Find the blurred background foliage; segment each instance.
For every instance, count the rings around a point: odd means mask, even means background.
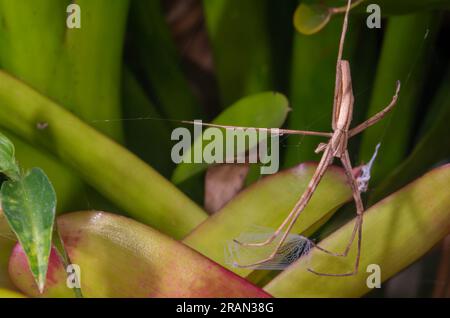
[[[176,169],[170,158],[172,128],[180,125],[175,120],[214,120],[220,113],[245,96],[266,91],[277,91],[288,97],[290,110],[284,127],[293,129],[330,131],[337,51],[343,16],[337,13],[323,29],[312,35],[299,34],[292,21],[298,4],[319,4],[329,8],[343,6],[346,1],[284,0],[117,0],[77,0],[82,10],[82,29],[67,30],[65,26],[65,9],[71,0],[37,0],[31,5],[26,1],[0,0],[0,68],[14,76],[131,151],[168,180]],[[374,166],[370,188],[365,198],[369,206],[399,189],[432,168],[450,161],[450,74],[448,36],[450,29],[449,0],[374,0],[364,2],[352,11],[344,56],[351,63],[355,100],[354,123],[360,122],[387,105],[394,92],[396,79],[403,83],[399,104],[382,122],[350,141],[350,153],[355,166],[368,161],[377,143],[381,142],[380,153]],[[79,144],[60,161],[60,150],[53,145],[42,147],[38,137],[29,134],[25,137],[9,125],[4,114],[0,127],[16,144],[18,161],[25,167],[40,166],[47,172],[58,193],[58,212],[96,208],[124,214],[158,227],[122,203],[133,195],[121,189],[122,200],[112,198],[113,189],[92,182],[92,178],[103,178],[106,172],[94,171],[91,179],[83,176],[76,160],[71,164],[71,155],[83,149]],[[437,246],[425,257],[392,279],[382,289],[368,294],[374,296],[437,296],[446,270],[437,271],[448,264],[448,256],[443,258],[449,244]],[[320,160],[314,151],[320,137],[282,137],[282,168],[289,168],[303,162]],[[203,205],[205,171],[200,171],[176,186],[198,205]],[[353,205],[345,205],[313,235],[320,239],[353,217]],[[206,213],[187,203],[171,207],[169,202],[165,208],[168,212],[183,205],[194,214],[182,231],[171,233],[168,227],[161,229],[178,238],[182,237],[207,217]],[[383,17],[381,29],[369,29],[365,24],[368,14],[365,10],[367,3],[379,3]],[[251,166],[247,184],[259,179],[258,170]],[[168,183],[166,197],[178,197],[178,190]],[[270,113],[265,122],[281,125]],[[110,157],[114,163],[122,152],[118,150]],[[147,191],[144,181],[141,188],[133,191]],[[149,201],[158,195],[149,192]],[[3,252],[13,247],[5,242],[5,248]],[[252,124],[253,118],[241,118]],[[98,170],[109,168],[98,166]]]

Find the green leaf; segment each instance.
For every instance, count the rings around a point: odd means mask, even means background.
[[[16,291],[2,288],[0,288],[0,298],[25,298],[26,296],[17,292]]]
[[[20,170],[16,162],[15,155],[15,149],[13,143],[4,135],[0,132],[0,173],[5,174],[9,179],[17,180],[20,176]]]
[[[334,257],[321,252],[316,249],[312,249],[308,257],[303,257],[265,286],[265,290],[277,297],[360,297],[371,290],[367,285],[367,279],[371,273],[366,271],[369,264],[375,264],[380,266],[381,274],[381,280],[385,281],[407,267],[426,253],[450,232],[450,197],[448,193],[448,186],[450,182],[450,165],[445,165],[430,172],[368,209],[364,214],[361,254],[361,260],[357,276],[339,277],[318,276],[309,272],[306,268],[312,268],[317,271],[327,273],[345,273],[353,269],[356,252],[356,242],[347,257]],[[355,220],[353,220],[317,244],[328,250],[339,252],[344,250],[353,229]]]
[[[34,168],[18,180],[10,180],[3,183],[1,187],[1,198],[2,208],[10,226],[16,235],[26,254],[30,268],[36,281],[38,288],[42,292],[45,282],[52,238],[53,225],[55,216],[56,202],[56,195],[50,182],[44,172],[38,168]]]
[[[405,159],[414,129],[416,110],[418,106],[425,81],[423,79],[431,50],[440,22],[439,15],[428,12],[390,18],[384,40],[368,113],[367,118],[384,108],[390,101],[395,91],[395,84],[397,80],[401,81],[402,87],[397,105],[381,122],[364,132],[362,136],[359,157],[363,159],[370,158],[375,146],[381,142],[380,153],[373,167],[371,179],[371,183],[375,185],[383,179]],[[397,40],[403,36],[403,41]],[[406,33],[411,35],[404,37]]]
[[[236,238],[245,231],[249,231],[254,226],[260,226],[275,229],[281,224],[305,190],[317,166],[316,164],[301,164],[295,167],[264,178],[241,192],[221,210],[210,217],[184,239],[184,243],[241,276],[247,277],[252,273],[251,269],[233,267],[226,263],[223,251],[228,242]],[[292,232],[309,235],[326,222],[340,206],[351,199],[351,192],[346,182],[345,174],[342,169],[332,166],[327,172],[318,187],[310,202],[295,225]]]
[[[124,129],[127,148],[149,164],[165,177],[169,177],[174,167],[174,163],[171,161],[170,154],[171,147],[170,132],[170,125],[162,120],[155,120],[151,121],[145,120],[129,120],[124,122]],[[123,81],[123,112],[125,118],[146,118],[150,117],[159,119],[163,117],[147,97],[143,89],[134,76],[127,68],[124,68]],[[155,155],[155,149],[159,152]]]
[[[430,111],[427,115],[427,124],[421,129],[425,129],[424,134],[415,146],[411,153],[390,175],[383,179],[370,196],[370,202],[376,202],[385,196],[395,191],[423,173],[442,160],[447,160],[450,156],[450,138],[446,137],[450,135],[450,100],[447,95],[450,90],[450,68],[445,78],[443,79],[430,107]]]
[[[293,22],[295,27],[298,32],[306,35],[310,35],[321,31],[327,25],[334,15],[339,14],[344,14],[347,1],[341,0],[326,0],[316,4],[312,1],[303,1],[297,8],[294,14]],[[401,15],[439,9],[446,9],[450,8],[450,0],[398,0],[394,1],[388,0],[373,0],[369,2],[362,0],[359,1],[355,0],[353,2],[351,14],[357,14],[367,16],[367,9],[368,5],[375,4],[380,6],[382,16]]]
[[[294,39],[290,80],[291,85],[289,99],[292,109],[288,121],[288,128],[293,129],[323,131],[331,131],[331,119],[336,71],[336,63],[343,18],[340,17],[331,21],[327,28],[320,33],[308,36],[296,33]],[[304,137],[291,136],[288,140],[285,157],[285,167],[291,167],[301,162],[321,160],[319,156],[314,151],[320,142],[324,142],[324,138],[311,136]],[[345,54],[350,56],[354,50],[357,39],[358,25],[352,21],[347,38]]]
[[[284,95],[274,92],[265,92],[245,97],[229,107],[211,122],[214,124],[262,128],[276,128],[281,126],[285,120],[289,110],[288,101]],[[175,184],[179,184],[193,176],[205,170],[209,165],[205,163],[190,163],[182,162],[176,168],[172,176],[172,180]],[[183,160],[192,157],[194,152],[202,152],[205,144],[202,142],[203,134],[202,137],[195,140],[193,145],[183,156]],[[249,145],[249,149],[256,145]]]
[[[122,140],[122,128],[120,122],[114,123],[101,121],[105,119],[116,119],[121,117],[120,104],[120,88],[123,44],[128,12],[129,0],[114,1],[104,0],[76,0],[81,9],[82,28],[68,29],[64,20],[67,18],[66,11],[69,1],[42,0],[35,7],[21,1],[0,0],[0,35],[0,62],[1,68],[19,78],[43,94],[49,97],[84,119],[90,121],[92,125],[115,140]],[[35,58],[35,52],[39,52],[39,59]]]
[[[196,97],[193,93],[185,77],[182,66],[181,59],[178,55],[177,49],[173,40],[171,32],[167,24],[160,1],[135,0],[130,3],[129,33],[128,36],[133,52],[131,53],[133,57],[130,62],[130,68],[140,75],[144,78],[144,87],[147,92],[151,92],[154,99],[155,105],[159,106],[161,113],[171,119],[188,120],[195,118],[203,113]]]
[[[295,11],[294,16],[294,25],[298,32],[306,35],[310,35],[320,31],[324,27],[327,25],[332,15],[331,10],[326,6],[322,4],[309,4],[301,3]]]
[[[77,171],[88,182],[102,194],[134,217],[178,238],[183,237],[206,218],[206,213],[184,195],[174,186],[141,160],[121,146],[85,123],[62,107],[6,73],[0,70],[0,103],[2,107],[0,114],[0,124],[25,139],[47,148],[60,157],[60,159]],[[48,122],[48,128],[44,131],[36,129],[36,121]]]
[[[244,96],[268,90],[274,87],[273,79],[274,67],[272,60],[272,51],[270,33],[271,26],[269,21],[272,11],[277,9],[270,8],[270,0],[250,0],[240,1],[218,0],[211,1],[203,0],[203,7],[208,37],[213,50],[214,66],[217,79],[222,107],[226,107]],[[277,66],[284,61],[276,61]],[[286,5],[286,1],[281,5]]]
[[[21,171],[26,171],[35,167],[39,167],[44,170],[49,179],[52,180],[52,184],[58,196],[58,200],[57,213],[62,213],[87,208],[92,202],[89,197],[89,202],[78,198],[84,197],[88,191],[87,186],[79,176],[74,169],[69,167],[48,151],[39,145],[33,145],[27,142],[23,139],[12,133],[2,128],[0,129],[8,138],[13,143],[15,150],[15,157],[20,166]]]
[[[103,212],[75,212],[58,217],[58,227],[72,263],[79,265],[81,287],[85,297],[240,297],[268,297],[268,294],[177,241],[170,238],[153,229],[131,219]],[[24,263],[24,255],[20,246],[16,246],[10,260],[11,277],[16,286],[27,295],[49,297],[73,297],[73,293],[66,285],[67,276],[64,267],[53,251],[49,268],[48,280],[44,294],[40,295],[32,284],[32,277]]]
[[[107,0],[76,0],[81,9],[82,28],[69,29],[66,25],[66,9],[71,1],[47,0],[39,0],[37,4],[32,6],[20,1],[0,0],[0,65],[0,69],[7,71],[38,91],[87,121],[93,126],[118,141],[122,141],[122,121],[104,121],[108,119],[117,119],[123,117],[120,110],[120,87],[122,64],[123,41],[128,13],[128,0],[111,2]],[[98,206],[97,193],[88,187],[74,170],[37,144],[32,145],[33,141],[20,141],[16,138],[11,138],[16,148],[16,156],[23,169],[37,166],[43,168],[51,180],[58,194],[58,211],[71,211]],[[35,58],[38,51],[40,58]],[[39,126],[37,121],[34,126]]]

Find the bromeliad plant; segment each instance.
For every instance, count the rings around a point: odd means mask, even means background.
[[[354,163],[368,161],[381,138],[382,148],[374,165],[363,224],[359,270],[350,277],[321,277],[306,271],[310,267],[322,273],[345,273],[351,270],[359,249],[351,247],[346,258],[335,258],[312,247],[307,256],[294,261],[282,272],[232,266],[224,255],[224,246],[254,225],[276,229],[306,190],[317,169],[323,170],[314,151],[320,137],[308,137],[293,145],[290,136],[282,150],[283,169],[277,174],[261,178],[258,167],[250,167],[235,196],[213,216],[200,207],[204,188],[203,174],[212,167],[207,165],[173,164],[170,160],[170,132],[179,122],[200,119],[218,125],[257,127],[281,127],[289,132],[300,127],[314,131],[329,131],[339,37],[342,23],[342,10],[337,10],[323,22],[316,16],[307,16],[308,21],[298,21],[312,0],[279,2],[266,0],[205,0],[201,3],[211,49],[203,49],[214,62],[214,69],[195,73],[210,76],[200,84],[186,75],[172,35],[178,39],[179,24],[168,27],[160,2],[143,0],[80,0],[82,29],[67,29],[64,23],[65,6],[71,1],[39,0],[36,9],[18,1],[0,0],[0,127],[7,137],[1,143],[2,209],[0,216],[0,296],[66,297],[81,296],[67,286],[67,263],[78,264],[83,297],[311,297],[362,296],[368,292],[366,267],[377,263],[382,271],[381,280],[387,280],[423,256],[450,231],[450,165],[440,164],[450,157],[450,132],[449,75],[428,66],[427,59],[443,22],[434,10],[450,8],[448,0],[410,1],[372,1],[380,5],[388,23],[382,38],[359,28],[365,1],[355,3],[345,53],[351,59],[355,95],[354,122],[363,122],[392,99],[392,84],[400,78],[403,90],[395,108],[379,124],[353,138],[347,149]],[[302,221],[293,224],[291,234],[317,238],[317,246],[330,251],[344,250],[360,220],[345,206],[353,197],[344,168],[329,165],[302,215]],[[210,113],[220,114],[212,120],[206,116],[191,86],[200,85],[200,92],[208,91],[214,78],[218,87]],[[292,31],[302,23],[317,32],[309,37]],[[328,0],[319,2],[327,8],[342,8],[346,1]],[[57,226],[67,255],[57,239],[51,249],[52,229]],[[422,94],[428,73],[439,73],[427,87],[427,99]],[[213,180],[216,186],[228,187],[222,180]],[[37,51],[42,59],[31,59]],[[57,216],[67,211],[82,211]],[[417,115],[419,101],[423,110]],[[203,145],[196,141],[192,149]],[[15,156],[23,168],[19,169]]]

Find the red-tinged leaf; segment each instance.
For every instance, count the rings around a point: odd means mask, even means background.
[[[267,293],[180,243],[142,224],[127,218],[103,212],[77,212],[58,217],[59,229],[72,263],[79,266],[81,288],[84,297],[270,297]],[[17,287],[28,295],[39,296],[25,260],[25,256],[21,247],[17,245],[10,260],[10,276]],[[66,287],[66,273],[56,254],[52,252],[47,278],[46,288],[43,297],[73,297],[73,291]]]

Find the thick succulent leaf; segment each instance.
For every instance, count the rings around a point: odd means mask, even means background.
[[[354,264],[356,249],[356,243],[352,248],[350,254],[344,258],[329,256],[313,248],[309,257],[300,259],[268,284],[265,288],[271,294],[278,297],[356,297],[361,296],[370,291],[366,283],[367,279],[371,273],[365,272],[369,264],[376,264],[380,266],[381,272],[381,280],[385,281],[421,257],[450,232],[450,198],[448,191],[450,180],[450,165],[446,165],[432,171],[373,206],[365,212],[363,228],[361,261],[358,274],[350,277],[334,277],[318,276],[307,271],[308,266],[319,272],[330,273],[344,273],[352,270]],[[344,249],[354,226],[353,220],[319,243],[321,247],[338,252]]]
[[[72,263],[80,267],[80,280],[83,296],[88,297],[269,297],[267,293],[180,243],[142,224],[127,218],[102,212],[77,212],[58,217],[58,227]],[[22,292],[29,295],[38,296],[37,290],[31,285],[32,278],[25,263],[23,252],[19,245],[15,249],[10,261],[10,274],[13,281]],[[74,294],[66,285],[66,274],[54,252],[52,254],[44,297],[70,297]]]
[[[238,237],[242,233],[250,230],[255,226],[276,229],[289,213],[305,189],[316,167],[316,164],[302,164],[295,167],[265,178],[246,189],[239,194],[221,210],[209,218],[185,238],[183,242],[220,264],[228,268],[241,276],[248,276],[252,271],[251,269],[231,267],[225,260],[224,249],[230,241]],[[346,182],[346,178],[342,169],[332,166],[325,175],[310,202],[293,229],[293,233],[301,233],[305,235],[309,235],[332,216],[333,212],[351,198],[351,192]]]
[[[122,66],[123,41],[126,25],[128,0],[123,0],[112,3],[107,0],[76,0],[81,9],[82,29],[69,29],[66,25],[66,9],[71,1],[49,0],[41,0],[34,6],[22,1],[0,0],[0,43],[0,68],[16,76],[41,93],[56,101],[116,140],[121,140],[121,121],[103,121],[103,119],[116,119],[121,117],[120,106],[120,77]],[[16,156],[22,168],[29,168],[37,166],[43,168],[51,180],[58,194],[58,211],[71,211],[88,208],[96,204],[98,194],[91,189],[87,189],[82,179],[66,164],[58,160],[50,153],[38,145],[33,145],[8,134],[16,146]],[[44,128],[46,123],[41,123]]]
[[[122,140],[121,124],[101,121],[104,119],[116,119],[121,117],[120,104],[120,83],[121,79],[123,42],[129,1],[125,0],[112,2],[107,0],[76,0],[81,9],[82,28],[69,29],[65,24],[67,1],[44,0],[34,7],[23,1],[0,0],[0,16],[3,22],[0,26],[0,45],[2,49],[0,53],[0,64],[3,69],[24,81],[43,94],[55,100],[75,113],[112,138]],[[38,53],[39,59],[35,58]]]
[[[38,168],[34,168],[18,180],[10,180],[3,183],[1,187],[1,203],[4,214],[8,222],[26,253],[29,265],[39,288],[42,292],[44,286],[52,238],[53,225],[55,216],[56,202],[56,195],[50,182],[44,172]]]
[[[265,92],[245,97],[228,108],[211,122],[215,124],[263,128],[276,128],[281,126],[285,120],[289,110],[288,101],[284,95],[274,92]],[[187,163],[183,162],[178,165],[173,174],[172,179],[174,183],[179,184],[193,176],[205,170],[209,165],[205,163]],[[201,138],[198,138],[187,152],[183,154],[183,160],[192,158],[194,152],[202,152],[205,145]],[[249,144],[247,149],[256,145]]]
[[[0,298],[25,298],[26,296],[22,294],[12,290],[0,288]]]
[[[0,124],[26,139],[47,147],[78,172],[95,188],[114,203],[137,219],[152,225],[156,228],[179,238],[184,236],[206,218],[206,213],[179,191],[174,186],[141,160],[127,150],[94,129],[60,106],[16,79],[4,72],[0,71],[0,101],[2,108],[0,115]],[[36,122],[46,122],[49,126],[44,130],[36,129]]]

